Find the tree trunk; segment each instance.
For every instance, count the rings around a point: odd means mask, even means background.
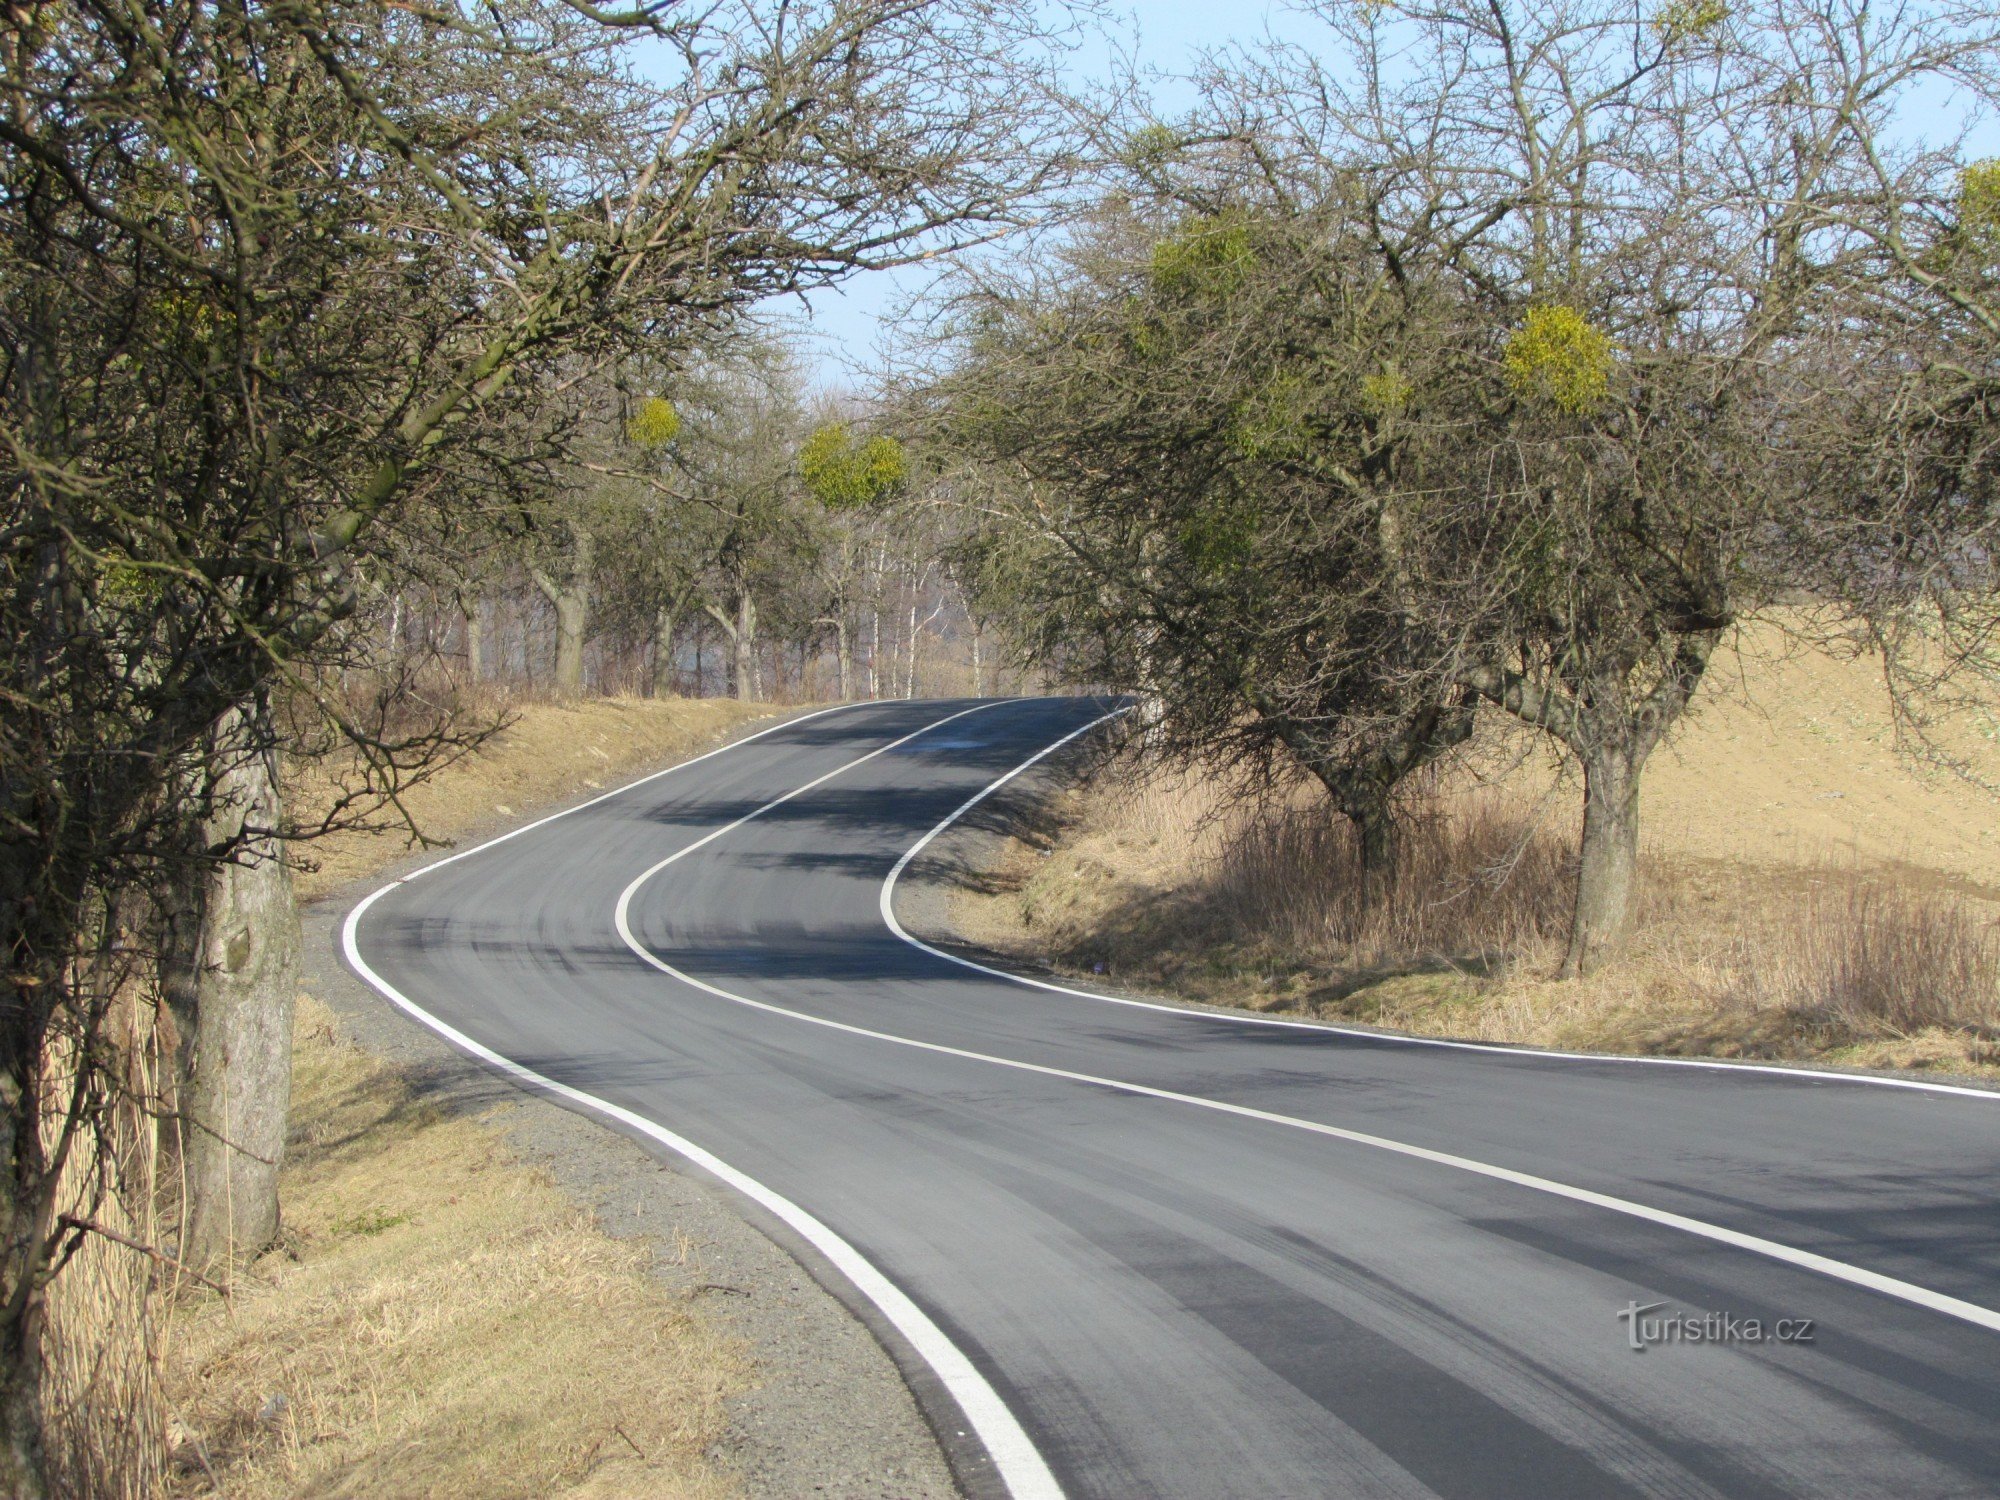
[[[12,1500],[41,1500],[47,1493],[44,1475],[45,1455],[42,1436],[44,1413],[41,1395],[43,1356],[41,1347],[40,1314],[37,1309],[31,1348],[18,1347],[20,1339],[10,1336],[0,1348],[0,1448],[0,1495]]]
[[[974,697],[984,697],[981,647],[983,634],[980,622],[974,618],[971,627],[971,653]]]
[[[479,683],[485,676],[484,650],[485,600],[476,597],[464,614],[465,653],[467,664],[467,680],[472,683]]]
[[[880,687],[879,662],[881,638],[879,600],[871,603],[871,632],[868,662],[869,694],[871,700],[880,698]]]
[[[580,696],[584,688],[584,644],[588,613],[588,596],[586,590],[573,584],[560,590],[553,602],[556,614],[556,652],[554,670],[554,684],[557,694],[566,697]]]
[[[845,601],[838,602],[836,620],[836,646],[838,681],[838,696],[841,701],[850,700],[853,672],[852,645]]]
[[[1381,882],[1394,874],[1398,841],[1396,822],[1391,813],[1387,796],[1357,801],[1350,807],[1348,815],[1355,826],[1362,869],[1365,879]]]
[[[0,1323],[0,1495],[38,1500],[46,1494],[42,1386],[45,1366],[46,1292],[40,1279],[46,1270],[52,1223],[52,1184],[42,1128],[44,1074],[34,1066],[27,1078],[0,1078],[0,1104],[4,1104],[7,1177],[0,1198],[0,1226],[4,1226],[5,1318]],[[34,975],[40,983],[10,995],[15,1021],[60,984],[59,971]],[[29,940],[15,946],[16,958],[56,949]],[[46,1032],[37,1027],[32,1043],[37,1059]],[[10,938],[32,924],[9,922]],[[10,1044],[28,1040],[10,1025]]]
[[[291,1032],[303,939],[282,842],[271,834],[280,821],[277,754],[265,703],[230,711],[217,725],[199,834],[203,848],[230,850],[227,860],[198,871],[199,917],[192,974],[166,988],[182,1041],[179,1094],[186,1221],[179,1256],[197,1270],[213,1275],[272,1243],[279,1228],[278,1172],[283,1153],[291,1084]]]
[[[1584,756],[1585,782],[1584,820],[1571,935],[1561,974],[1565,977],[1585,976],[1624,949],[1631,927],[1639,826],[1639,793],[1643,758],[1624,745],[1605,745]]]
[[[579,697],[585,688],[584,653],[593,583],[594,539],[590,532],[573,527],[567,577],[560,582],[541,568],[532,569],[530,576],[556,613],[556,650],[554,668],[554,689],[560,697]]]
[[[672,605],[661,605],[656,612],[652,677],[652,694],[656,699],[674,696],[677,685],[673,642],[676,621]]]
[[[882,595],[885,580],[886,558],[886,542],[877,546],[874,570],[870,591],[870,605],[869,694],[871,699],[878,700],[881,696],[881,682],[880,663],[882,639],[881,627]]]
[[[1354,825],[1363,873],[1370,881],[1393,874],[1401,840],[1394,807],[1396,787],[1413,772],[1469,739],[1476,722],[1470,698],[1423,704],[1383,734],[1373,748],[1363,753],[1336,754],[1306,725],[1288,720],[1279,706],[1253,690],[1249,699],[1259,713],[1278,721],[1277,733],[1298,760],[1325,788],[1334,807]]]
[[[746,588],[739,596],[736,640],[736,692],[740,701],[757,701],[761,696],[761,684],[757,654],[757,611],[754,599]]]
[[[1373,883],[1393,874],[1399,843],[1399,832],[1392,808],[1392,783],[1375,780],[1364,770],[1309,759],[1306,766],[1323,785],[1335,810],[1353,825],[1363,878]]]

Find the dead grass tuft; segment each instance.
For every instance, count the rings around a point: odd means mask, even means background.
[[[1567,919],[1573,861],[1565,842],[1526,810],[1490,798],[1443,807],[1408,821],[1399,840],[1393,868],[1370,879],[1363,871],[1352,827],[1319,807],[1285,807],[1245,820],[1223,841],[1218,857],[1197,879],[1190,898],[1215,905],[1238,932],[1308,956],[1351,965],[1374,966],[1441,962],[1488,971],[1561,936]]]
[[[1650,853],[1641,863],[1639,931],[1630,955],[1584,982],[1553,980],[1570,911],[1573,828],[1543,814],[1547,801],[1506,784],[1433,793],[1426,814],[1411,821],[1393,874],[1372,884],[1362,879],[1353,838],[1341,821],[1311,801],[1243,807],[1217,781],[1161,774],[1105,782],[1065,797],[1055,843],[1013,849],[986,894],[961,894],[956,922],[972,939],[1077,973],[1138,981],[1192,1000],[1478,1040],[1626,1052],[1829,1061],[1863,1066],[1978,1071],[2000,1065],[2000,944],[1992,891],[1953,873],[1844,856],[1781,866]]]
[[[512,1160],[493,1125],[438,1113],[401,1076],[334,1038],[329,1012],[301,1003],[292,1138],[284,1181],[288,1236],[243,1277],[229,1303],[202,1291],[184,1292],[164,1384],[173,1415],[174,1494],[244,1497],[379,1494],[411,1497],[595,1495],[722,1496],[732,1489],[703,1459],[724,1430],[723,1399],[744,1381],[743,1355],[648,1275],[649,1249],[606,1236],[542,1174]]]
[[[1747,1012],[1776,1007],[1843,1043],[1908,1037],[1932,1028],[1988,1034],[2000,1023],[2000,944],[1991,918],[1980,916],[1964,898],[1925,889],[1850,878],[1824,880],[1784,905],[1754,936],[1737,939],[1721,1000]]]

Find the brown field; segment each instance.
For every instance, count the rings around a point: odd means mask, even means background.
[[[2000,1077],[2000,801],[1977,786],[1901,753],[1876,665],[1794,646],[1770,628],[1752,629],[1719,658],[1689,720],[1646,771],[1640,930],[1628,956],[1584,982],[1554,981],[1570,901],[1568,878],[1581,789],[1545,745],[1491,724],[1472,756],[1417,797],[1392,895],[1364,900],[1347,834],[1303,792],[1252,809],[1230,794],[1228,773],[1121,769],[1063,795],[1053,847],[1012,846],[993,892],[959,894],[955,918],[968,937],[1078,974],[1098,974],[1197,1002],[1347,1020],[1421,1033],[1575,1048],[1802,1060],[1876,1068],[1947,1070]],[[1953,753],[2000,781],[2000,721],[1975,708],[1942,728]]]

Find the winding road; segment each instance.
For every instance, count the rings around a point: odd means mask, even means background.
[[[517,1081],[607,1117],[723,1183],[871,1321],[906,1370],[974,1495],[1149,1497],[1931,1497],[2000,1496],[2000,1095],[1773,1070],[1576,1057],[1431,1043],[1132,1003],[1006,976],[901,932],[886,885],[918,841],[1011,771],[1106,713],[1099,701],[1049,699],[856,705],[809,715],[440,863],[369,896],[344,928],[348,962],[390,1000]]]

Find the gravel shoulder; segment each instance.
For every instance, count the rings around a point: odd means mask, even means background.
[[[429,852],[399,861],[316,899],[304,911],[306,949],[302,988],[333,1011],[346,1038],[402,1071],[437,1109],[475,1113],[502,1130],[511,1149],[549,1175],[612,1236],[650,1240],[658,1249],[654,1274],[747,1348],[754,1368],[751,1390],[730,1399],[727,1437],[710,1456],[752,1496],[783,1500],[819,1495],[847,1500],[944,1500],[964,1494],[953,1465],[977,1487],[980,1457],[949,1422],[954,1413],[904,1349],[890,1353],[896,1338],[842,1301],[852,1293],[829,1271],[824,1285],[812,1254],[760,1210],[660,1151],[546,1098],[527,1094],[396,1012],[350,973],[339,955],[339,929],[350,906],[377,886],[441,857]],[[513,817],[462,833],[464,846],[560,808],[520,806]]]

